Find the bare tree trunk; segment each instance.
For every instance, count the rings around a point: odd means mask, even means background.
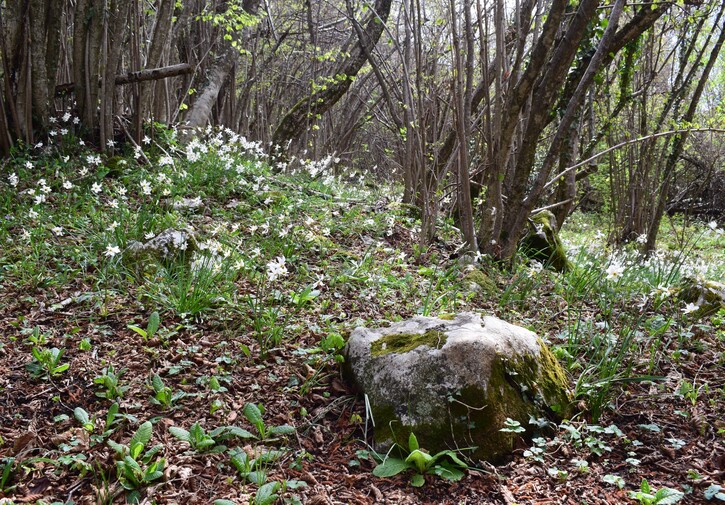
[[[688,136],[688,131],[676,136],[670,151],[664,171],[662,187],[659,193],[657,206],[649,226],[645,250],[649,253],[655,250],[656,240],[666,204],[669,197],[669,187],[675,167],[684,149]],[[699,102],[710,74],[717,60],[725,39],[725,25],[720,23],[725,7],[723,3],[713,26],[720,26],[720,35],[710,53],[709,58],[703,70],[695,90],[690,100],[689,106],[682,119],[683,123],[688,124],[692,122]]]
[[[373,8],[373,12],[365,23],[364,38],[359,40],[357,45],[352,48],[337,70],[333,74],[333,78],[329,85],[315,93],[300,100],[292,108],[283,118],[273,134],[273,145],[280,147],[284,147],[292,140],[296,138],[319,116],[331,109],[347,91],[361,68],[367,60],[366,55],[377,42],[382,34],[386,22],[389,16],[392,0],[376,0]]]

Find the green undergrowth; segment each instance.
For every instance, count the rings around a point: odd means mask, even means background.
[[[395,186],[366,184],[330,160],[280,171],[271,166],[259,145],[223,131],[210,131],[184,147],[169,132],[158,132],[138,150],[121,150],[112,157],[89,152],[81,146],[18,148],[0,171],[0,301],[6,308],[0,357],[23,363],[18,381],[47,396],[46,424],[64,432],[77,428],[73,444],[38,447],[34,458],[2,458],[3,486],[9,489],[26,475],[48,471],[77,478],[91,475],[101,503],[105,487],[118,482],[132,498],[163,482],[162,469],[176,465],[184,450],[169,445],[166,425],[180,409],[203,411],[217,426],[197,424],[191,419],[176,433],[196,432],[195,447],[223,447],[228,458],[214,463],[229,480],[239,473],[251,492],[292,495],[301,483],[283,478],[279,460],[307,464],[307,455],[288,438],[290,431],[263,431],[268,422],[263,407],[246,407],[246,427],[229,425],[214,417],[233,413],[241,366],[262,371],[292,356],[304,363],[307,376],[296,376],[268,395],[294,394],[306,399],[336,375],[345,334],[358,325],[381,325],[416,315],[450,315],[466,310],[491,313],[535,330],[564,366],[577,399],[584,405],[580,417],[595,420],[612,409],[612,399],[632,380],[659,383],[670,363],[703,352],[722,352],[725,313],[701,318],[675,296],[679,280],[689,275],[723,282],[725,262],[717,260],[725,245],[723,234],[703,223],[666,222],[661,252],[645,259],[632,250],[614,251],[606,247],[597,216],[575,214],[561,232],[572,269],[558,275],[534,261],[518,260],[504,270],[482,257],[468,267],[452,254],[461,244],[451,222],[440,222],[440,241],[430,246],[419,245],[420,222],[401,201]],[[192,229],[195,243],[176,244],[181,253],[161,261],[148,257],[136,265],[125,252],[133,242],[145,243],[168,229]],[[73,375],[83,382],[74,406],[46,392]],[[703,384],[679,384],[662,393],[707,397]],[[308,414],[297,399],[282,408],[298,422]],[[440,346],[439,335],[425,335],[411,344]],[[112,348],[114,342],[142,355],[138,362]],[[80,425],[72,421],[78,404],[88,410]],[[12,434],[0,426],[0,451]],[[392,340],[382,352],[409,348]],[[117,451],[119,465],[101,455]]]

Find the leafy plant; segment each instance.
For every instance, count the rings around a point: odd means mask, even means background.
[[[197,422],[192,425],[188,431],[182,428],[174,426],[169,428],[169,432],[178,439],[188,443],[192,449],[198,452],[206,452],[219,453],[225,451],[226,447],[218,443],[234,437],[238,438],[247,439],[257,438],[250,432],[242,428],[235,426],[221,426],[207,433]]]
[[[409,483],[417,488],[425,484],[424,474],[432,474],[451,481],[458,481],[465,475],[464,471],[468,468],[467,464],[460,459],[455,451],[445,450],[433,455],[428,454],[425,450],[420,449],[416,436],[411,432],[408,442],[408,454],[404,459],[386,456],[382,460],[373,470],[373,474],[378,477],[390,477],[409,470],[414,472]],[[403,448],[396,444],[399,448]]]
[[[153,338],[159,328],[160,324],[160,317],[158,312],[154,311],[149,317],[146,329],[143,329],[138,326],[134,325],[128,325],[127,327],[131,330],[140,335],[146,341]]]
[[[38,347],[33,347],[31,351],[33,357],[33,361],[25,366],[34,378],[39,378],[44,376],[50,378],[59,375],[67,370],[71,366],[67,363],[61,364],[60,362],[62,357],[65,352],[65,349],[52,348],[50,349]]]
[[[165,385],[157,373],[151,378],[151,386],[154,392],[154,396],[150,400],[153,404],[162,406],[165,410],[171,408],[176,401],[185,396],[185,392],[181,391],[174,393],[170,387]]]
[[[140,491],[153,482],[162,478],[165,464],[165,458],[156,458],[157,454],[163,449],[163,445],[157,445],[144,452],[145,447],[151,439],[153,428],[151,422],[145,421],[138,429],[131,439],[128,446],[109,440],[108,445],[115,451],[118,458],[116,462],[117,476],[123,488],[129,491],[126,502],[139,504],[141,495]]]
[[[253,403],[247,403],[243,409],[243,413],[249,422],[255,426],[259,435],[259,439],[264,440],[270,440],[276,437],[290,434],[294,432],[295,428],[289,425],[273,426],[267,426],[262,419],[262,411],[259,406]]]
[[[95,377],[93,382],[101,386],[102,390],[95,393],[97,397],[105,398],[109,400],[114,400],[122,397],[126,390],[128,390],[128,386],[124,386],[120,384],[120,379],[126,370],[121,368],[117,374],[112,364],[103,369],[102,375]]]
[[[261,487],[266,481],[266,468],[272,463],[279,459],[284,454],[280,451],[273,450],[262,452],[252,458],[244,449],[238,448],[230,451],[231,461],[232,465],[236,468],[242,478]]]
[[[670,488],[664,487],[657,490],[652,489],[646,479],[643,479],[639,491],[629,491],[629,497],[638,500],[641,505],[668,505],[678,503],[684,497],[684,493]]]

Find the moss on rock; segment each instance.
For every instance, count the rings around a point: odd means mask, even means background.
[[[559,239],[555,216],[549,211],[540,211],[530,217],[528,230],[520,244],[524,254],[529,258],[537,260],[559,272],[565,272],[570,271],[571,267],[560,239]]]
[[[487,296],[497,296],[499,292],[497,285],[487,274],[480,269],[475,267],[468,270],[468,271],[463,278],[463,281],[473,285],[473,290],[480,291]]]
[[[372,343],[371,348],[371,352],[373,356],[380,356],[392,353],[405,353],[424,345],[435,349],[439,349],[446,343],[447,337],[444,332],[436,330],[429,330],[422,334],[414,333],[392,334],[384,336]]]
[[[690,277],[685,277],[681,282],[677,292],[678,298],[684,302],[696,304],[699,308],[694,314],[697,317],[704,317],[713,314],[722,308],[725,309],[725,284],[709,280]]]

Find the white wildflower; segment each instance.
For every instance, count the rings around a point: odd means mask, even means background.
[[[108,244],[104,253],[105,256],[109,257],[113,257],[121,252],[119,247],[114,245]]]
[[[9,182],[12,187],[16,187],[18,185],[19,179],[17,175],[14,172],[10,174],[8,178]]]
[[[91,191],[96,194],[100,193],[102,190],[102,186],[100,183],[96,182],[91,186]]]
[[[62,237],[64,234],[63,228],[59,226],[56,226],[51,229],[53,233],[57,236]]]
[[[689,314],[697,311],[700,307],[694,303],[687,303],[685,307],[682,310],[683,314]]]
[[[274,260],[270,261],[267,265],[267,273],[268,279],[272,282],[281,277],[287,275],[288,271],[286,267],[286,260],[284,256],[279,256]]]
[[[622,276],[624,272],[624,268],[620,263],[614,262],[607,268],[606,272],[608,280],[617,280]]]

